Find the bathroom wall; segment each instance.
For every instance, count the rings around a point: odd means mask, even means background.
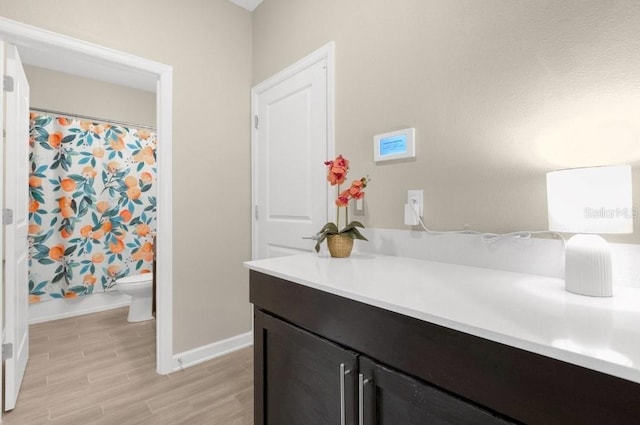
[[[481,231],[499,232],[547,229],[545,172],[552,170],[582,166],[622,163],[634,164],[634,198],[640,207],[640,121],[636,118],[640,105],[640,37],[640,2],[633,0],[512,1],[508,0],[351,0],[266,0],[254,11],[253,42],[253,83],[258,83],[330,41],[336,41],[336,150],[351,160],[354,177],[369,173],[373,180],[367,192],[365,225],[378,228],[407,229],[403,224],[403,208],[407,189],[424,189],[426,224],[435,229],[459,229],[466,225]],[[417,160],[376,165],[372,159],[372,135],[407,127],[417,128]],[[640,230],[631,235],[609,236],[612,241],[640,244]]]
[[[156,114],[155,94],[145,91],[117,85],[32,66],[24,65],[25,71],[30,87],[30,103],[32,107],[37,107],[75,114],[80,114],[110,120],[151,126],[155,126]]]
[[[250,160],[249,93],[251,85],[251,13],[225,0],[146,0],[132,1],[66,0],[62,3],[43,0],[3,0],[0,4],[0,15],[5,17],[153,60],[173,66],[173,150],[174,294],[173,352],[179,353],[249,332],[251,328],[251,311],[248,299],[248,274],[241,263],[250,257]]]

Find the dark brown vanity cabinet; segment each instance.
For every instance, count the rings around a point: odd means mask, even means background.
[[[259,311],[255,311],[254,331],[256,348],[255,425],[278,424],[297,425],[356,424],[354,415],[355,375],[357,368],[357,354]]]
[[[363,424],[372,425],[427,425],[490,425],[511,423],[497,417],[485,410],[402,373],[392,370],[365,357],[359,357],[359,389],[363,398],[362,408]]]
[[[259,272],[251,271],[250,298],[255,308],[254,336],[255,382],[255,425],[262,425],[372,425],[428,425],[521,423],[535,425],[624,425],[640,423],[640,384],[576,365],[387,310]]]
[[[256,406],[255,425],[322,425],[326,424],[365,425],[489,425],[506,423],[488,412],[409,376],[390,369],[372,360],[258,310],[255,314],[256,356]]]

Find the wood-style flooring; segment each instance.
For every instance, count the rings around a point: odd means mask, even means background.
[[[114,310],[32,325],[30,329],[30,358],[16,409],[3,415],[3,423],[11,425],[168,425],[175,424],[204,425],[253,425],[253,375],[252,346],[169,375],[158,375],[155,371],[155,321],[127,323],[127,307]]]

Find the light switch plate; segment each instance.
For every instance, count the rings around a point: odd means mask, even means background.
[[[364,198],[360,198],[362,199],[356,199],[354,202],[355,206],[354,211],[354,215],[359,216],[363,216],[365,215]]]

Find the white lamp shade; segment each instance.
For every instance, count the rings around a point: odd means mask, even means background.
[[[553,231],[571,233],[611,234],[633,233],[633,215],[631,177],[631,167],[627,165],[570,169],[557,171],[547,173],[547,193],[549,230]]]

